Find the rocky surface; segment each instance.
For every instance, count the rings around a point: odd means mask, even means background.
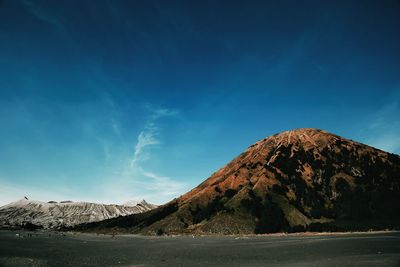
[[[124,216],[144,212],[152,209],[157,206],[150,204],[145,201],[136,202],[135,205],[110,205],[82,202],[63,201],[59,203],[53,201],[45,202],[23,199],[4,206],[0,207],[0,226],[5,227],[17,227],[55,229],[63,227],[68,227],[84,223],[99,221],[120,216]]]

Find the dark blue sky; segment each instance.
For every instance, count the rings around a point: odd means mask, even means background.
[[[77,1],[1,0],[0,5],[0,165],[0,204],[28,195],[40,200],[63,199],[85,200],[120,203],[125,200],[145,198],[156,203],[161,203],[181,194],[195,186],[254,142],[274,133],[295,128],[312,127],[323,129],[395,153],[400,153],[400,1],[147,1]]]

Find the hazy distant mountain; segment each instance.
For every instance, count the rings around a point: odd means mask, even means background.
[[[54,201],[45,202],[28,200],[26,198],[0,207],[0,226],[10,226],[17,227],[22,226],[50,228],[56,228],[73,226],[78,224],[99,221],[120,216],[124,216],[144,212],[152,209],[157,206],[150,204],[143,200],[133,205],[133,201],[130,205],[110,205],[82,202],[62,201],[58,203]]]
[[[174,233],[264,233],[288,231],[321,230],[360,230],[386,228],[395,228],[400,226],[400,213],[398,207],[400,200],[400,157],[341,137],[318,129],[299,129],[280,133],[264,139],[251,146],[244,152],[194,189],[179,198],[148,212],[81,226],[80,229],[99,231],[120,231],[151,234]]]

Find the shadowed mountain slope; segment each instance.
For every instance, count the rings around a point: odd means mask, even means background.
[[[217,234],[258,233],[336,230],[358,230],[396,228],[400,226],[400,213],[397,206],[400,201],[400,157],[348,139],[317,129],[297,129],[274,135],[257,142],[194,189],[178,198],[149,212],[78,226],[79,230],[106,232],[125,232],[151,234],[176,233]]]

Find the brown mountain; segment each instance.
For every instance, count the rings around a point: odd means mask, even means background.
[[[113,219],[81,226],[80,230],[129,232],[150,234],[175,233],[214,233],[223,234],[288,232],[309,230],[313,231],[332,230],[360,230],[390,228],[398,228],[400,224],[400,213],[397,208],[400,201],[400,157],[348,139],[318,129],[299,129],[274,135],[257,142],[194,189],[180,197],[154,210],[145,213]]]

